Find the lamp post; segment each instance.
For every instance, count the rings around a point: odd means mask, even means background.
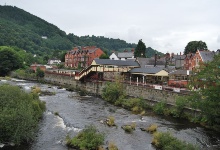
[[[137,87],[138,85],[138,76],[137,78]]]
[[[130,86],[131,84],[131,75],[130,77]]]

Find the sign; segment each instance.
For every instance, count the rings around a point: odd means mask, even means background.
[[[160,90],[162,90],[162,86],[156,85],[155,84],[154,88]]]
[[[174,88],[173,91],[176,92],[180,92],[180,88]]]

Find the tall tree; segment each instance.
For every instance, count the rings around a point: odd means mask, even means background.
[[[8,74],[9,74],[9,72],[19,68],[22,67],[22,61],[21,57],[17,54],[17,52],[13,50],[13,49],[9,47],[3,46],[4,47],[0,47],[0,76],[4,76]]]
[[[191,79],[191,86],[194,87],[200,88],[200,89],[196,91],[190,96],[189,100],[194,108],[199,109],[200,109],[202,113],[204,116],[203,121],[210,124],[211,125],[218,125],[220,130],[220,110],[219,112],[220,104],[220,55],[218,54],[219,55],[215,55],[214,60],[210,62],[200,66],[200,67],[196,73]]]
[[[196,53],[197,50],[207,50],[208,48],[205,42],[201,41],[193,41],[189,42],[185,48],[184,53],[185,54],[187,54],[191,52],[192,53]]]
[[[146,53],[146,48],[145,43],[142,42],[142,38],[141,40],[139,40],[138,44],[135,49],[134,55],[135,59],[137,57],[142,57],[146,58],[145,51]]]

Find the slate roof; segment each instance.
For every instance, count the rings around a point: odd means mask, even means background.
[[[115,54],[118,56],[116,57],[121,58],[132,58],[134,56],[133,52],[119,52]]]
[[[186,55],[173,55],[172,58],[180,60],[181,58],[182,60],[185,59]]]
[[[202,57],[203,62],[208,62],[213,60],[215,53],[210,51],[199,51],[200,53],[201,58]]]
[[[159,67],[154,67],[150,68],[134,68],[129,71],[131,73],[140,73],[151,74],[155,74],[161,71],[161,70],[165,70],[163,68]]]
[[[174,71],[169,73],[169,75],[187,75],[187,70],[174,70]],[[189,73],[190,74],[192,74],[191,70]]]
[[[126,60],[128,61],[118,60],[104,59],[95,59],[93,60],[97,63],[95,64],[102,65],[107,65],[122,66],[129,66],[136,67],[140,67],[140,66],[136,61],[132,61]]]

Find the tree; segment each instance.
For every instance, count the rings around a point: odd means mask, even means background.
[[[214,60],[208,63],[202,65],[191,79],[191,87],[195,87],[200,88],[200,89],[194,92],[192,96],[189,97],[189,101],[194,108],[199,109],[200,109],[203,115],[203,121],[211,125],[219,125],[220,128],[220,110],[219,112],[220,104],[220,98],[219,100],[220,94],[220,56],[219,54],[214,56]]]
[[[17,54],[17,52],[12,49],[12,48],[4,46],[0,47],[0,76],[4,76],[8,74],[9,74],[9,72],[19,68],[22,67],[22,61],[21,57]]]
[[[101,59],[109,59],[109,56],[105,53],[104,53],[98,58]]]
[[[44,110],[45,110],[45,103],[40,101],[38,95],[38,94],[31,93],[27,93],[23,90],[16,86],[9,85],[5,84],[6,85],[0,85],[0,102],[1,106],[0,113],[0,143],[12,143],[19,144],[23,142],[27,142],[34,139],[35,136],[34,131],[36,131],[36,129],[39,119],[42,115]]]
[[[197,50],[207,50],[208,49],[206,43],[202,41],[192,41],[190,42],[189,42],[185,48],[184,53],[185,55],[191,52],[192,53],[196,53]]]
[[[134,55],[135,59],[137,57],[142,57],[146,58],[145,51],[146,53],[146,47],[144,43],[143,44],[142,40],[139,40],[138,44],[135,49]]]
[[[43,71],[38,67],[37,66],[36,72],[37,80],[39,78],[43,78],[44,76],[44,71]]]

